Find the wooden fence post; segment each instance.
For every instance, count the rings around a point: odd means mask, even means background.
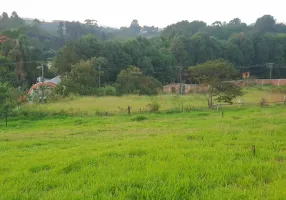
[[[265,104],[265,99],[262,97],[260,101],[261,109]]]
[[[6,128],[8,125],[8,106],[6,104],[5,109],[5,114],[6,124]]]
[[[128,106],[127,111],[128,109],[128,115],[132,114],[131,113],[131,108],[133,107]]]

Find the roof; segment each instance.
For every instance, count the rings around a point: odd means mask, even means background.
[[[28,92],[29,95],[32,94],[33,90],[41,86],[43,86],[56,87],[56,85],[58,85],[61,81],[60,76],[56,76],[58,77],[53,77],[55,78],[48,80],[43,81],[45,82],[38,82],[38,83],[33,85]]]
[[[54,77],[54,78],[49,80],[45,80],[44,83],[52,83],[56,85],[60,84],[61,80],[60,76],[58,76]]]

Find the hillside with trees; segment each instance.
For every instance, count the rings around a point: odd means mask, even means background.
[[[147,79],[151,81],[150,85],[166,84],[174,82],[189,82],[187,70],[189,66],[196,66],[211,60],[222,59],[230,62],[240,72],[250,72],[252,77],[261,78],[270,78],[270,69],[272,78],[286,78],[285,62],[286,58],[286,25],[282,23],[277,23],[273,16],[265,15],[257,19],[255,23],[249,25],[236,18],[228,22],[216,21],[209,25],[202,21],[182,21],[168,26],[162,30],[153,26],[141,26],[137,20],[133,20],[129,27],[122,27],[118,29],[100,26],[96,20],[88,19],[83,23],[75,21],[61,21],[45,22],[37,19],[31,20],[24,20],[14,12],[9,16],[5,11],[0,17],[0,80],[9,84],[14,87],[18,87],[25,91],[37,81],[37,77],[41,76],[39,65],[43,65],[45,78],[50,78],[61,75],[71,79],[76,77],[76,84],[85,86],[74,87],[73,92],[78,93],[82,92],[80,88],[96,88],[83,93],[87,95],[97,94],[97,87],[111,85],[118,88],[122,91],[127,91],[117,85],[120,78],[128,69],[136,69]],[[101,58],[105,60],[104,65],[98,60],[93,58]],[[100,78],[101,84],[97,84]],[[128,81],[133,80],[131,77]]]

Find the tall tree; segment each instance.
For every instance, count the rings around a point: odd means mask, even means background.
[[[33,22],[33,26],[37,27],[38,28],[40,26],[41,22],[39,19],[34,19]]]
[[[31,60],[31,51],[29,45],[28,38],[18,30],[9,30],[11,31],[6,31],[5,34],[9,37],[10,35],[10,38],[6,41],[5,42],[9,43],[10,47],[8,55],[16,62],[16,70],[17,80],[21,82],[25,80],[26,73],[25,68],[25,61]]]
[[[70,73],[67,73],[67,76],[63,78],[63,80],[62,84],[66,86],[68,92],[77,93],[83,95],[91,95],[95,93],[95,88],[99,87],[98,86],[98,82],[97,77],[98,73],[93,64],[91,60],[85,61],[81,60],[81,61],[77,63],[74,65],[72,65]]]
[[[227,81],[232,81],[239,78],[239,73],[237,73],[231,63],[223,60],[215,60],[213,61],[209,61],[199,65],[195,66],[189,68],[189,76],[190,80],[200,83],[201,87],[208,88],[206,93],[204,95],[207,101],[209,109],[213,106],[213,100],[220,102],[232,103],[232,100],[238,96],[242,96],[242,90],[239,86]]]
[[[273,16],[269,15],[265,15],[260,18],[258,18],[254,26],[255,31],[260,32],[258,33],[263,33],[263,34],[267,32],[275,32],[275,25],[276,21]]]
[[[230,24],[236,25],[240,25],[241,23],[241,19],[237,18],[232,19],[229,23]]]
[[[65,33],[64,30],[65,26],[63,21],[60,21],[57,28],[57,32],[62,42],[63,45],[64,43],[64,39],[65,41],[64,37]]]
[[[85,24],[92,27],[96,26],[94,27],[97,27],[98,26],[97,21],[98,20],[91,19],[87,19],[83,22],[87,23]]]
[[[139,24],[138,20],[134,19],[131,23],[130,27],[129,28],[133,30],[135,33],[139,33],[141,29],[140,25]]]

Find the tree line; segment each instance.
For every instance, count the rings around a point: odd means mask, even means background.
[[[182,21],[165,28],[161,31],[153,26],[140,26],[138,20],[133,20],[129,27],[123,27],[119,29],[105,28],[99,26],[96,20],[88,19],[84,23],[63,21],[52,22],[54,28],[47,28],[48,23],[37,20],[28,21],[19,17],[15,11],[9,18],[8,13],[3,13],[0,19],[0,82],[6,82],[15,87],[20,87],[24,90],[30,87],[42,73],[39,64],[43,65],[45,78],[51,78],[60,74],[66,82],[71,84],[72,90],[86,95],[94,93],[89,90],[83,90],[83,88],[99,88],[112,85],[123,93],[128,93],[136,91],[140,93],[154,93],[142,88],[137,88],[141,80],[148,80],[149,84],[158,87],[159,83],[162,85],[174,82],[181,82],[188,83],[192,81],[187,73],[189,66],[197,66],[210,60],[223,59],[230,62],[239,72],[250,71],[252,76],[258,78],[269,78],[269,63],[273,63],[272,78],[286,78],[286,71],[284,67],[286,59],[286,24],[277,23],[274,17],[269,15],[262,16],[253,24],[248,25],[237,18],[227,22],[217,21],[209,25],[201,21]],[[130,80],[137,81],[131,89],[121,88],[124,81],[130,85]],[[128,78],[122,79],[122,74],[136,77],[140,73],[140,78]]]

